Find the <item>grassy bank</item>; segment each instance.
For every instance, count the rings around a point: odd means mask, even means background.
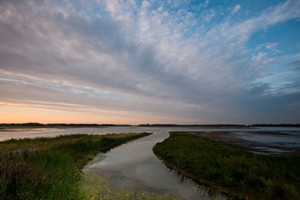
[[[0,142],[0,200],[12,199],[19,200],[28,199],[47,199],[66,200],[85,199],[86,195],[84,194],[80,184],[81,170],[87,162],[100,152],[104,152],[123,143],[148,135],[148,133],[133,133],[129,134],[89,135],[81,135],[61,136],[53,138],[42,138],[32,139],[12,140]]]
[[[201,184],[207,185],[216,191],[227,193],[232,199],[286,199],[295,200],[300,199],[300,156],[289,157],[254,154],[238,147],[214,141],[194,135],[183,133],[171,133],[169,138],[161,143],[156,144],[153,150],[156,155],[163,160],[171,168],[175,169],[183,174],[192,178]]]

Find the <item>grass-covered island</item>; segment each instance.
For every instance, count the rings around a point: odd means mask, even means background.
[[[155,145],[153,149],[154,153],[169,167],[179,172],[184,175],[192,178],[198,182],[211,188],[215,191],[224,193],[233,199],[284,199],[295,200],[300,199],[300,158],[299,154],[286,156],[265,155],[255,154],[250,152],[245,149],[228,144],[214,141],[199,136],[186,133],[170,133],[170,137],[164,141]]]
[[[6,141],[0,143],[0,200],[10,199],[19,200],[41,199],[46,200],[50,199],[63,200],[68,200],[85,199],[85,195],[80,184],[81,174],[81,170],[87,162],[100,152],[104,152],[123,143],[145,136],[149,135],[149,133],[130,133],[125,134],[91,135],[77,135],[61,136],[53,138],[22,139],[18,140],[13,139]]]

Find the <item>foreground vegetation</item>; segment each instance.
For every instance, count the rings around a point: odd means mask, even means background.
[[[80,184],[81,170],[87,162],[100,152],[104,152],[123,143],[148,135],[149,133],[132,133],[128,134],[91,135],[81,135],[61,136],[54,138],[47,138],[27,139],[17,140],[13,139],[8,141],[0,142],[0,200],[10,199],[19,200],[41,199],[45,200],[50,199],[65,200],[86,199],[86,195],[83,190]]]
[[[84,186],[83,189],[86,194],[87,194],[86,198],[90,200],[98,199],[105,200],[184,200],[180,197],[176,197],[172,195],[165,192],[160,192],[160,193],[149,191],[151,190],[144,189],[140,190],[136,190],[132,188],[127,188],[117,189],[113,187],[110,183],[111,181],[109,177],[110,176],[104,176],[102,175],[100,176],[94,173],[90,172],[86,174],[85,174],[82,181]]]
[[[275,156],[254,154],[238,147],[214,141],[195,135],[184,133],[170,133],[170,137],[161,143],[156,144],[153,149],[154,153],[166,163],[166,165],[192,178],[201,184],[208,186],[218,192],[223,192],[233,199],[286,199],[295,200],[300,199],[300,156],[298,155],[284,157],[282,156]]]

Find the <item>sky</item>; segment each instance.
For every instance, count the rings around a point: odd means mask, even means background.
[[[200,124],[225,123],[245,124],[262,123],[300,123],[300,1],[256,0],[245,0],[241,1],[227,0],[97,0],[86,1],[68,0],[41,0],[37,1],[3,0],[0,3],[0,123],[18,123],[29,122],[52,123],[106,123],[129,124],[154,123]]]

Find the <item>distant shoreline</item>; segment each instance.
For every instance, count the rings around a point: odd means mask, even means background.
[[[86,123],[49,123],[45,124],[41,123],[34,123],[31,122],[27,123],[0,123],[0,131],[4,129],[11,128],[69,128],[90,127],[105,127],[120,126],[124,126],[151,127],[183,127],[210,128],[245,128],[266,127],[300,127],[300,124],[283,124],[285,123],[279,124],[253,124],[249,125],[237,124],[141,124],[137,125],[123,124],[100,124],[90,123],[92,124]]]

